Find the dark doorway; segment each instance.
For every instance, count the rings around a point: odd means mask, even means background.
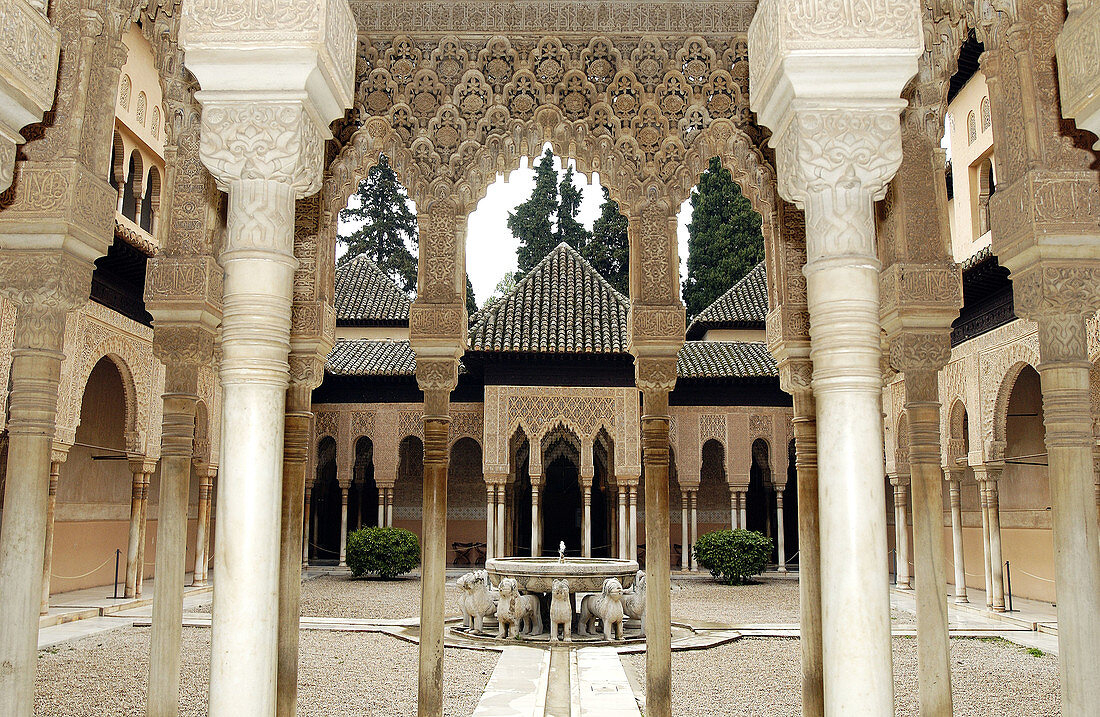
[[[366,437],[360,437],[356,442],[353,480],[349,492],[349,508],[348,529],[349,533],[358,528],[378,525],[378,490],[374,479],[373,448],[371,440]]]
[[[312,505],[314,529],[311,541],[311,558],[319,562],[338,561],[341,513],[341,493],[336,476],[336,449],[335,442],[330,436],[321,440],[318,451],[317,467],[317,479],[312,492]]]
[[[543,513],[543,554],[550,555],[557,554],[559,543],[565,541],[567,555],[581,555],[581,527],[583,507],[579,481],[579,471],[576,464],[563,456],[559,456],[545,467],[545,482],[542,499]]]
[[[798,564],[798,502],[796,461],[795,450],[795,441],[791,439],[788,449],[788,466],[786,488],[784,494],[784,529],[786,553],[788,564]]]

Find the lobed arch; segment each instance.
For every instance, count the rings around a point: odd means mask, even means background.
[[[146,455],[144,418],[148,412],[148,407],[138,394],[139,381],[135,377],[135,367],[142,367],[147,358],[140,356],[132,344],[117,336],[109,336],[84,348],[73,369],[68,398],[64,402],[64,408],[58,420],[58,438],[74,437],[80,420],[80,408],[92,371],[101,360],[109,360],[121,375],[125,410],[124,428],[127,451],[135,455]],[[147,371],[141,371],[143,385],[147,379]]]
[[[954,470],[960,467],[956,460],[966,457],[969,451],[969,447],[972,443],[969,433],[973,428],[973,423],[964,401],[960,396],[945,402],[949,407],[947,411],[946,440],[944,460],[948,470]]]
[[[992,434],[991,439],[985,447],[984,461],[1002,461],[1004,457],[1007,441],[1008,406],[1016,383],[1024,369],[1029,367],[1037,371],[1037,362],[1018,360],[1011,364],[1001,377],[996,391],[994,404],[992,412]]]

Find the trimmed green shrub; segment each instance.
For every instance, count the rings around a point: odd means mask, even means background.
[[[751,577],[763,573],[772,550],[772,541],[759,532],[740,529],[735,530],[721,530],[705,534],[699,537],[693,548],[696,559],[700,565],[709,570],[716,579],[726,584],[737,585],[750,582]]]
[[[420,547],[417,535],[404,529],[381,527],[364,527],[351,532],[347,537],[346,562],[355,578],[369,573],[378,575],[385,580],[410,572],[420,564]]]

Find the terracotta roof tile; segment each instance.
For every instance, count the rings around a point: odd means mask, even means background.
[[[410,300],[378,266],[366,256],[360,255],[343,265],[337,267],[335,281],[335,305],[338,321],[362,324],[376,322],[387,323],[408,322]]]
[[[777,377],[778,373],[775,362],[763,343],[749,342],[689,341],[684,345],[679,353],[677,367],[679,376],[686,379],[701,378],[754,378]]]
[[[572,247],[562,242],[506,295],[473,315],[469,335],[469,348],[475,351],[570,353],[624,353],[627,349],[627,329],[628,299],[616,290]]]
[[[414,376],[415,366],[415,358],[408,341],[395,341],[363,339],[338,341],[328,357],[326,364],[326,373],[338,376]]]
[[[764,263],[761,262],[710,305],[701,311],[688,328],[688,338],[699,338],[707,329],[726,328],[741,328],[748,324],[764,324],[768,310],[767,279]]]

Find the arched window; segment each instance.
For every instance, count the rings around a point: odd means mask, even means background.
[[[111,168],[109,179],[111,185],[117,192],[122,185],[124,178],[124,171],[125,151],[122,139],[119,133],[116,130],[113,135],[111,162]]]
[[[134,149],[130,156],[127,176],[122,199],[122,215],[137,223],[137,213],[144,172],[142,159],[138,151]]]
[[[158,136],[160,125],[161,115],[159,107],[154,106],[152,113],[151,126],[151,132],[154,137]]]
[[[968,145],[972,145],[977,139],[977,123],[976,116],[972,110],[968,115],[967,121],[968,131]]]
[[[146,123],[147,99],[144,92],[139,92],[137,101],[136,116],[138,122],[144,127]]]
[[[989,198],[995,193],[995,181],[991,158],[987,158],[978,165],[978,237],[990,231]]]
[[[119,101],[119,106],[124,110],[128,111],[130,107],[132,85],[130,77],[126,74],[124,74],[120,82]]]
[[[991,111],[990,102],[988,97],[984,97],[981,102],[980,108],[981,116],[981,126],[983,133],[989,130],[991,126]]]
[[[158,170],[155,166],[150,168],[144,195],[142,199],[140,219],[140,227],[151,234],[153,233],[155,219],[159,211],[161,184]]]

